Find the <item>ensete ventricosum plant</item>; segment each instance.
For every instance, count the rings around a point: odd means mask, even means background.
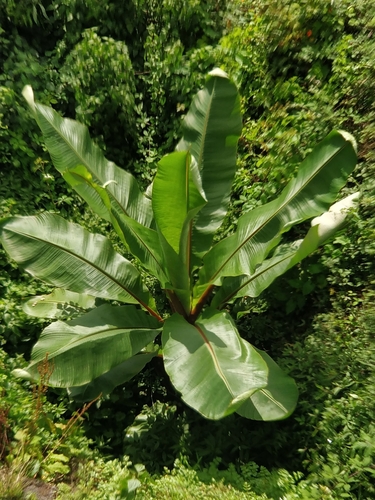
[[[277,277],[311,253],[335,230],[341,226],[345,217],[334,208],[312,226],[303,239],[290,243],[280,243],[282,234],[295,224],[320,215],[329,209],[356,163],[355,142],[349,134],[335,131],[322,141],[302,163],[297,175],[274,201],[243,214],[234,233],[218,242],[213,239],[227,212],[236,165],[237,142],[241,132],[240,100],[236,87],[222,70],[215,69],[208,76],[206,85],[195,97],[183,125],[183,135],[175,150],[160,161],[152,187],[146,196],[139,188],[135,178],[106,159],[90,138],[86,127],[72,120],[61,118],[53,109],[35,102],[30,86],[24,90],[24,95],[40,128],[56,169],[98,215],[111,223],[127,249],[150,274],[158,279],[169,300],[170,314],[161,316],[137,268],[128,260],[114,250],[109,240],[51,213],[43,213],[33,217],[10,217],[0,221],[0,236],[4,248],[19,265],[33,275],[58,288],[52,294],[31,299],[24,307],[33,314],[58,319],[46,328],[34,348],[29,366],[17,374],[37,380],[39,365],[47,355],[54,368],[49,385],[68,388],[72,397],[89,399],[109,392],[135,375],[156,355],[162,356],[166,372],[185,402],[207,418],[219,419],[234,412],[251,419],[272,420],[285,418],[294,410],[297,399],[296,385],[265,352],[258,350],[240,336],[225,306],[238,297],[256,297]],[[60,320],[70,309],[80,316],[67,321]],[[154,341],[161,332],[161,349]],[[97,298],[107,300],[96,308]],[[115,305],[109,301],[122,302],[129,305]]]

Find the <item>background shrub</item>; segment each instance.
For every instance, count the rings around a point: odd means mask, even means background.
[[[340,2],[256,0],[206,1],[188,0],[79,2],[75,0],[23,1],[1,0],[0,43],[0,217],[51,210],[94,231],[107,232],[106,224],[91,215],[56,173],[20,96],[23,85],[31,83],[38,100],[54,106],[60,113],[84,121],[109,158],[135,173],[144,188],[151,182],[157,160],[176,145],[181,120],[206,72],[218,64],[238,83],[242,99],[244,123],[231,208],[220,234],[227,234],[235,229],[240,214],[272,199],[281,191],[310,149],[334,127],[349,130],[358,140],[359,163],[343,195],[361,189],[358,211],[352,217],[347,228],[307,261],[280,278],[258,299],[245,298],[231,305],[243,335],[255,345],[269,352],[297,381],[301,396],[296,412],[289,420],[276,423],[250,423],[234,415],[220,422],[208,422],[183,406],[168,382],[156,358],[145,371],[91,410],[84,430],[103,453],[119,456],[128,455],[133,463],[143,463],[150,473],[163,474],[164,465],[172,470],[176,458],[185,457],[174,473],[150,478],[140,495],[181,497],[190,486],[198,494],[232,495],[218,482],[223,479],[238,486],[243,469],[253,471],[249,494],[260,495],[261,465],[283,485],[286,498],[372,498],[374,494],[374,378],[372,358],[374,349],[375,151],[374,69],[373,65],[375,8],[371,0],[344,0]],[[22,313],[21,302],[29,296],[49,291],[45,284],[37,283],[14,267],[0,249],[0,339],[9,354],[27,353],[44,325]],[[13,397],[28,402],[15,408],[19,424],[12,420],[11,437],[30,415],[30,394],[22,392]],[[122,478],[132,466],[117,462],[107,466]],[[5,362],[6,387],[13,387],[9,371],[15,362]],[[307,228],[296,228],[288,237],[297,239]],[[42,425],[40,437],[43,443],[48,433]],[[210,474],[218,483],[205,485],[208,480]],[[49,407],[52,414],[60,411],[58,405]],[[275,466],[288,471],[274,473]]]

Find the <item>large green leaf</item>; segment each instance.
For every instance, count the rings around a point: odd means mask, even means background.
[[[197,292],[199,296],[209,283],[219,284],[221,277],[226,276],[251,275],[273,247],[279,242],[282,233],[295,224],[320,214],[325,211],[336,198],[339,191],[354,168],[356,163],[355,140],[347,133],[334,131],[325,138],[301,164],[298,174],[286,187],[277,199],[263,206],[257,208],[240,217],[236,233],[220,242],[209,251],[204,258],[204,265],[201,270]]]
[[[150,226],[153,219],[151,201],[142,194],[134,177],[106,159],[101,151],[90,138],[87,127],[71,119],[65,119],[60,116],[51,108],[35,102],[31,87],[27,86],[24,90],[23,94],[35,116],[43,134],[46,145],[56,168],[64,177],[69,184],[81,195],[94,211],[107,220],[111,220],[108,210],[97,191],[91,184],[95,183],[106,188],[114,207],[120,212],[134,219],[143,225]]]
[[[44,213],[33,217],[14,217],[2,220],[0,224],[0,239],[5,249],[18,264],[31,274],[53,285],[79,293],[89,294],[98,297],[132,303],[139,303],[152,313],[155,308],[153,300],[144,284],[138,271],[132,264],[119,254],[115,252],[109,241],[103,236],[90,233],[77,224],[70,223],[55,214]]]
[[[159,163],[157,173],[153,183],[152,198],[152,205],[159,235],[160,245],[164,256],[163,261],[169,280],[168,288],[172,288],[183,308],[187,314],[190,310],[190,281],[191,259],[191,238],[193,218],[205,203],[204,199],[194,181],[190,165],[190,156],[187,151],[173,153],[164,157]]]
[[[163,288],[168,281],[167,266],[163,255],[163,251],[160,243],[158,234],[156,230],[143,226],[136,221],[124,215],[113,212],[113,215],[132,255],[136,257],[146,269],[152,273],[160,282]]]
[[[360,193],[355,193],[332,205],[330,209],[321,216],[312,221],[312,225],[305,238],[292,243],[280,245],[275,251],[272,257],[262,262],[251,275],[224,278],[222,285],[216,294],[211,304],[214,307],[220,308],[226,303],[231,301],[233,298],[247,296],[256,297],[264,290],[279,276],[308,256],[314,251],[336,232],[344,226],[348,210],[354,206],[355,201],[358,197]]]
[[[154,318],[133,306],[113,306],[105,304],[74,320],[67,322],[58,321],[51,324],[43,331],[39,340],[33,349],[30,364],[26,370],[31,378],[38,379],[39,375],[39,365],[47,359],[51,367],[52,373],[48,381],[49,385],[59,387],[81,386],[88,383],[122,363],[136,354],[154,339],[160,330],[160,323]],[[23,375],[22,371],[15,374]]]
[[[139,373],[149,361],[157,355],[157,348],[151,352],[141,352],[121,363],[102,375],[95,379],[91,382],[82,386],[78,386],[69,388],[69,394],[70,398],[79,403],[89,401],[91,401],[99,396],[104,397],[110,394],[114,388],[125,383]]]
[[[53,318],[55,319],[78,315],[84,313],[87,309],[91,309],[95,307],[95,297],[89,295],[77,293],[62,289],[55,289],[51,294],[45,295],[35,296],[28,300],[23,306],[23,311],[32,316],[43,318]]]
[[[88,184],[96,191],[107,211],[107,215],[121,239],[131,252],[141,263],[146,268],[156,277],[157,276],[163,287],[168,280],[162,249],[159,240],[158,234],[155,230],[143,225],[117,209],[115,204],[111,203],[111,199],[106,187],[104,188],[93,182],[91,176],[85,167],[80,166],[66,172],[74,178],[78,175],[85,178]]]
[[[259,390],[249,397],[241,406],[237,411],[241,416],[254,420],[272,421],[287,418],[294,410],[296,406],[298,398],[298,389],[293,379],[284,373],[278,365],[263,351],[257,350],[267,364],[268,368],[268,382],[266,387]]]
[[[158,231],[159,240],[163,252],[163,256],[165,264],[165,268],[169,280],[165,287],[170,300],[175,303],[171,310],[176,311],[185,316],[190,313],[191,301],[190,278],[186,268],[179,254],[175,252],[175,251],[167,241],[159,229]]]
[[[193,252],[201,258],[211,245],[214,232],[219,228],[227,211],[232,184],[236,168],[236,160],[237,142],[241,133],[242,125],[240,109],[240,101],[237,89],[222,70],[216,69],[209,74],[205,88],[199,91],[195,97],[183,123],[183,136],[177,147],[178,151],[189,151],[193,159],[193,169],[196,168],[201,178],[201,183],[207,203],[201,210],[196,218],[193,233]]]
[[[276,278],[284,273],[300,261],[303,257],[299,251],[303,240],[299,240],[290,244],[280,245],[273,256],[259,265],[252,275],[245,275],[225,278],[222,285],[216,293],[211,303],[211,306],[219,309],[229,302],[236,298],[245,296],[256,297],[272,283]],[[313,245],[306,255],[310,254],[317,247]],[[315,228],[314,233],[318,231]]]
[[[205,310],[193,326],[176,313],[166,320],[162,333],[163,351],[165,368],[174,386],[182,395],[182,399],[189,405],[206,417],[212,419],[219,419],[237,410],[241,403],[256,391],[267,386],[268,372],[267,365],[261,356],[252,346],[241,339],[235,326],[229,315],[209,308]]]
[[[192,219],[205,204],[206,202],[195,183],[190,166],[190,156],[187,151],[173,153],[164,157],[159,163],[157,173],[153,182],[152,199],[152,205],[156,222],[165,239],[175,252],[180,254],[185,264],[188,274],[190,273],[191,237]]]

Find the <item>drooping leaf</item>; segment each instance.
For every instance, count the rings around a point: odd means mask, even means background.
[[[74,320],[67,322],[58,321],[51,324],[43,331],[39,340],[33,348],[30,364],[26,370],[34,380],[39,378],[39,372],[38,367],[47,359],[52,371],[48,381],[49,386],[64,387],[81,386],[88,383],[113,369],[139,352],[156,337],[160,330],[160,323],[154,318],[133,306],[113,306],[105,304]]]
[[[166,320],[162,333],[163,351],[165,368],[175,388],[180,392],[184,401],[207,418],[214,419],[219,419],[235,411],[241,403],[257,390],[267,386],[268,369],[264,360],[252,346],[241,339],[236,328],[228,314],[211,309],[206,309],[194,325],[187,322],[182,316],[175,314]]]
[[[224,276],[237,276],[245,274],[251,275],[271,250],[279,241],[282,233],[286,231],[295,224],[320,214],[325,211],[336,198],[339,191],[354,168],[356,163],[355,140],[347,133],[334,131],[327,136],[302,163],[296,178],[289,183],[277,199],[263,206],[256,208],[240,217],[237,230],[235,234],[221,241],[208,252],[204,258],[204,265],[201,270],[198,287],[199,294],[206,283],[220,283],[220,278]]]
[[[215,231],[219,228],[226,214],[229,202],[231,188],[236,168],[236,160],[237,142],[241,133],[242,125],[239,94],[234,84],[229,80],[227,75],[220,69],[215,69],[209,74],[205,88],[199,91],[195,97],[183,123],[183,136],[176,149],[180,151],[189,151],[193,160],[193,170],[196,167],[207,203],[200,211],[196,218],[192,235],[193,241],[192,245],[194,254],[198,257],[202,257],[210,248]]]
[[[296,406],[298,398],[298,390],[296,384],[292,378],[285,374],[277,364],[264,352],[257,349],[257,351],[268,365],[268,382],[266,387],[259,390],[250,396],[240,407],[237,411],[243,417],[254,420],[272,421],[284,419],[292,414]]]
[[[97,214],[111,221],[107,208],[92,183],[106,188],[115,209],[134,219],[141,224],[149,227],[152,223],[153,218],[150,200],[142,194],[134,177],[129,173],[121,169],[106,159],[101,151],[90,138],[87,127],[73,120],[63,118],[51,108],[35,102],[31,86],[26,86],[23,93],[31,109],[43,134],[46,145],[51,156],[55,167],[64,176],[66,180],[90,206]]]
[[[65,288],[74,292],[88,294],[98,297],[132,303],[139,303],[152,313],[155,308],[153,300],[144,284],[138,271],[132,264],[119,254],[115,252],[109,241],[103,236],[90,233],[77,224],[70,223],[55,214],[44,213],[33,217],[11,217],[0,222],[0,239],[5,249],[19,265],[32,275],[37,277],[52,285]]]
[[[58,288],[54,290],[51,294],[36,296],[33,297],[23,304],[23,309],[26,314],[42,318],[52,318],[56,319],[61,318],[68,317],[73,315],[82,314],[85,310],[94,308],[96,300],[94,296],[83,294],[81,294]]]
[[[302,239],[292,243],[280,245],[275,251],[274,255],[270,258],[262,262],[250,276],[241,276],[224,278],[222,285],[216,294],[211,304],[214,307],[219,308],[227,302],[231,301],[233,298],[246,296],[257,297],[264,290],[278,277],[297,264],[313,252],[329,238],[344,226],[348,210],[354,206],[355,202],[360,193],[355,193],[331,206],[328,212],[317,218],[312,221],[312,226],[303,240]]]
[[[102,375],[95,379],[91,382],[82,386],[70,387],[68,391],[71,399],[78,403],[89,401],[91,401],[99,396],[104,397],[110,394],[116,387],[125,383],[139,373],[145,366],[149,362],[157,355],[157,348],[153,352],[141,352],[121,363]]]

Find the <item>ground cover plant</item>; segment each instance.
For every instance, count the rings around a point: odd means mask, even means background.
[[[294,381],[281,370],[268,355],[241,338],[224,306],[233,299],[244,295],[256,297],[278,276],[300,261],[319,246],[342,224],[341,205],[335,205],[316,221],[304,239],[278,246],[282,234],[292,226],[327,210],[356,164],[355,142],[348,133],[333,132],[313,150],[300,167],[297,177],[290,182],[277,199],[240,217],[235,234],[213,244],[213,239],[226,214],[236,163],[237,140],[242,130],[238,90],[223,71],[216,69],[209,74],[206,86],[196,96],[184,121],[183,136],[175,152],[161,159],[154,181],[145,196],[139,189],[133,176],[107,161],[91,140],[85,127],[68,119],[62,119],[51,109],[35,102],[30,86],[23,92],[42,131],[56,168],[97,214],[110,222],[125,246],[160,283],[168,298],[171,312],[163,318],[135,266],[113,249],[109,241],[49,213],[31,217],[12,217],[1,220],[0,236],[3,246],[22,268],[50,284],[61,287],[49,295],[31,299],[25,309],[40,317],[60,317],[73,307],[78,318],[65,322],[58,320],[45,329],[33,350],[29,367],[15,373],[38,380],[40,366],[47,361],[51,364],[50,385],[69,388],[70,396],[90,399],[106,394],[138,373],[159,351],[153,342],[162,329],[162,356],[166,372],[186,403],[207,418],[218,419],[235,412],[247,418],[259,420],[277,420],[289,416],[296,406],[297,390]],[[96,298],[138,304],[143,308],[103,304],[96,307]],[[211,293],[219,287],[210,304]]]

